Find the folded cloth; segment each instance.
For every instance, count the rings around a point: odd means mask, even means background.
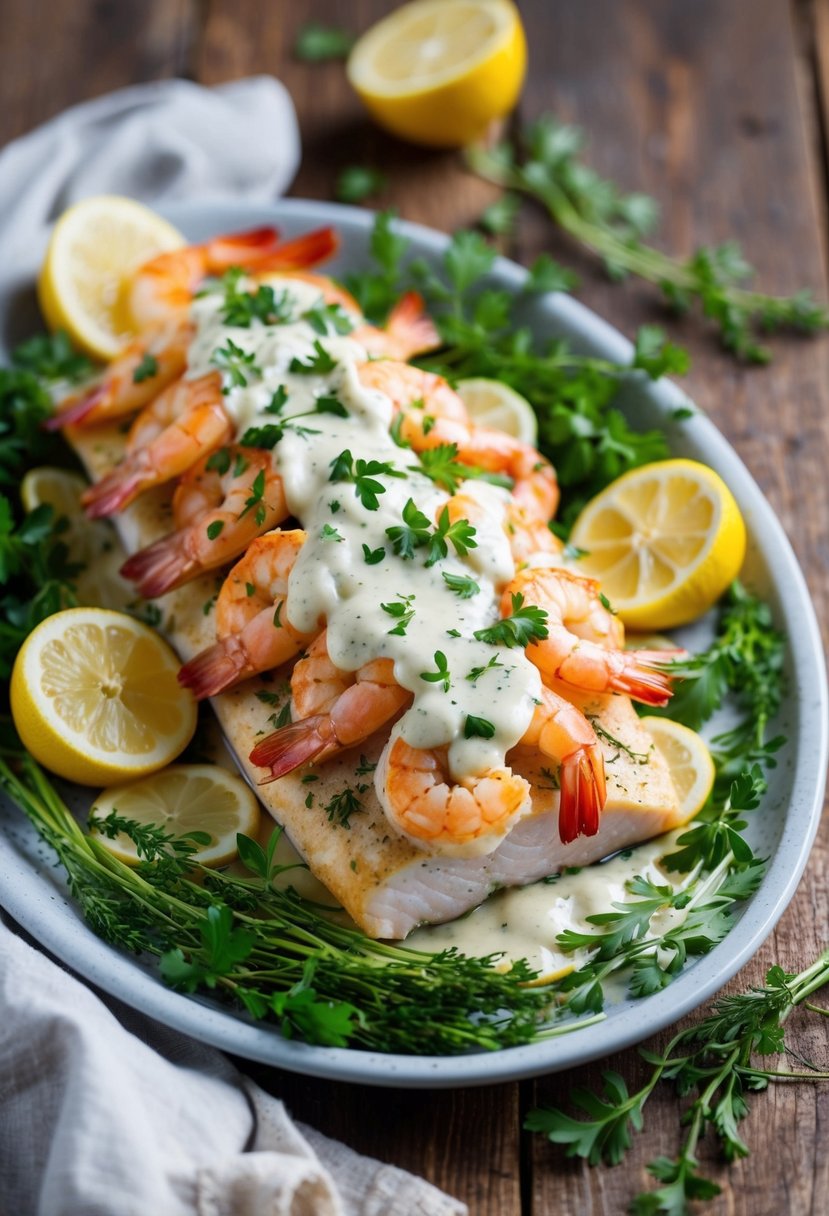
[[[0,923],[0,1211],[41,1216],[379,1216],[392,1212],[424,1216],[462,1216],[466,1208],[414,1176],[372,1160],[291,1121],[283,1105],[242,1076],[219,1054],[114,1002],[105,1003]],[[299,163],[296,117],[288,94],[275,79],[260,77],[209,89],[181,80],[132,87],[75,107],[0,150],[0,337],[6,333],[6,318],[18,317],[30,291],[33,253],[44,246],[49,224],[71,203],[94,193],[124,193],[156,206],[167,201],[228,197],[267,201],[286,189]]]
[[[415,1216],[463,1216],[467,1209],[421,1179],[363,1156],[291,1120],[282,1103],[245,1078],[221,1054],[112,1001],[112,1011],[85,986],[11,932],[0,919],[0,1201],[3,1212],[49,1216],[333,1216],[384,1216],[391,1212]]]

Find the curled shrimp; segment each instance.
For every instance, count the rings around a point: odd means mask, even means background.
[[[205,455],[179,480],[173,498],[173,514],[176,530],[129,557],[121,568],[122,576],[134,581],[142,598],[154,598],[238,557],[256,537],[276,527],[289,513],[282,480],[275,468],[272,453],[266,450],[233,445]]]
[[[392,718],[411,701],[412,694],[395,682],[392,659],[377,659],[352,672],[346,672],[335,666],[328,654],[326,633],[322,632],[312,643],[305,657],[296,662],[291,679],[292,705],[294,721],[262,739],[249,754],[252,763],[271,770],[263,784],[280,777],[305,763],[321,761],[363,742]]]
[[[421,452],[451,444],[455,446],[458,461],[484,471],[506,475],[513,480],[513,497],[527,513],[545,521],[551,518],[558,504],[559,492],[553,467],[530,445],[492,428],[477,426],[471,422],[461,398],[442,377],[392,360],[373,362],[358,368],[358,376],[364,385],[384,392],[403,416],[400,427],[400,437],[416,451]]]
[[[210,274],[220,274],[235,265],[257,272],[287,271],[319,262],[330,256],[337,248],[337,237],[331,228],[320,229],[297,239],[279,244],[277,230],[268,227],[218,238],[159,255],[140,267],[133,279],[126,302],[140,334],[109,366],[96,386],[62,401],[47,426],[54,430],[69,423],[87,425],[117,419],[143,407],[178,376],[184,373],[187,349],[194,332],[187,313],[200,283]],[[134,375],[150,355],[153,371],[135,382]]]
[[[517,566],[541,555],[556,558],[560,555],[562,546],[546,524],[531,514],[513,499],[505,504],[501,523],[509,544],[513,560]],[[462,489],[448,499],[445,505],[452,523],[464,518],[473,525],[487,513],[487,508],[477,499]]]
[[[90,518],[100,518],[120,511],[146,489],[173,479],[191,467],[206,453],[210,453],[230,439],[233,428],[224,404],[220,373],[216,371],[193,380],[180,379],[162,393],[140,413],[129,432],[125,456],[111,472],[83,494],[82,501]]]
[[[254,540],[243,557],[232,569],[223,583],[216,603],[215,616],[218,641],[198,654],[179,670],[178,681],[190,689],[199,700],[214,695],[253,675],[272,669],[293,658],[315,635],[302,633],[291,626],[287,612],[288,580],[305,538],[303,530],[282,531],[276,530]]]
[[[527,780],[508,768],[497,769],[453,783],[448,775],[447,748],[415,749],[394,733],[379,760],[374,783],[389,820],[408,838],[422,847],[438,847],[441,852],[471,855],[492,850],[519,818],[532,809],[531,788]],[[560,764],[559,834],[565,844],[580,834],[593,835],[598,831],[600,813],[606,801],[604,761],[594,730],[579,709],[553,691],[543,687],[542,696],[520,745],[532,746]]]
[[[620,692],[646,704],[665,706],[671,695],[671,676],[658,666],[673,656],[671,651],[624,651],[624,626],[603,602],[598,582],[561,568],[530,568],[520,571],[504,591],[501,602],[501,615],[508,616],[513,608],[513,597],[521,595],[524,603],[545,609],[548,637],[532,641],[525,653],[547,679],[554,679],[578,689],[599,693]]]

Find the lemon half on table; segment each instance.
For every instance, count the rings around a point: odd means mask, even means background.
[[[459,147],[481,137],[491,121],[508,113],[518,99],[526,68],[526,41],[517,8],[508,0],[416,0],[399,8],[370,28],[355,44],[347,64],[348,80],[379,125],[404,139],[434,147]]]
[[[191,693],[176,682],[180,662],[170,647],[149,627],[127,615],[98,608],[70,608],[44,619],[26,639],[15,661],[11,681],[11,708],[15,726],[25,747],[40,764],[60,776],[79,784],[100,785],[142,776],[164,767],[179,755],[194,734],[198,709]]]
[[[65,211],[53,229],[37,284],[40,307],[49,328],[66,330],[75,345],[96,359],[107,360],[114,358],[132,334],[133,328],[124,297],[124,288],[137,268],[155,255],[184,245],[184,238],[172,225],[143,204],[125,197],[106,195],[85,199]]]

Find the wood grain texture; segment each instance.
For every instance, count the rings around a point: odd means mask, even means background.
[[[622,6],[615,0],[519,0],[532,51],[521,119],[550,110],[589,129],[591,162],[625,188],[653,193],[664,206],[658,242],[675,253],[736,237],[758,269],[758,284],[784,293],[806,284],[826,298],[824,219],[826,212],[825,139],[829,124],[829,0],[752,0],[749,20],[742,0],[635,0]],[[373,164],[389,174],[388,190],[372,204],[395,204],[401,215],[447,230],[472,222],[496,192],[464,172],[456,155],[406,147],[373,128],[345,83],[341,64],[311,65],[296,62],[291,51],[299,25],[314,20],[359,32],[396,5],[394,0],[306,0],[301,4],[264,5],[258,0],[51,0],[48,18],[33,0],[3,0],[4,36],[0,44],[0,144],[74,102],[136,81],[188,73],[208,84],[258,72],[273,72],[291,89],[299,114],[305,152],[293,194],[330,199],[338,171],[347,164]],[[665,1086],[649,1106],[648,1129],[622,1168],[596,1171],[567,1161],[559,1149],[519,1132],[523,1112],[535,1102],[563,1103],[573,1084],[595,1084],[602,1065],[616,1067],[634,1085],[643,1068],[634,1050],[598,1065],[519,1086],[432,1093],[374,1090],[304,1078],[239,1062],[260,1084],[284,1097],[292,1113],[358,1149],[421,1173],[468,1203],[474,1216],[617,1216],[646,1181],[645,1162],[677,1147],[679,1103]],[[734,443],[784,522],[806,573],[824,629],[829,616],[828,341],[783,340],[770,370],[744,369],[722,354],[697,321],[674,322],[671,333],[691,348],[695,363],[686,387]],[[829,1090],[781,1086],[758,1100],[744,1131],[754,1155],[728,1172],[713,1167],[725,1190],[711,1214],[766,1216],[825,1212],[829,1206],[829,1157],[821,1148],[829,1113]],[[580,297],[630,335],[641,322],[666,319],[651,290],[632,283],[616,287],[529,205],[523,211],[514,251],[526,261],[545,248],[583,274]],[[825,943],[829,926],[829,827],[822,832],[798,895],[769,943],[730,987],[758,984],[773,961],[795,971]],[[799,1049],[819,1063],[829,1061],[829,1023],[798,1013],[791,1025]],[[817,113],[810,78],[816,68],[823,115]]]

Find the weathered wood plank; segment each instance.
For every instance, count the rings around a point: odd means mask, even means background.
[[[547,72],[533,72],[524,95],[522,116],[530,119],[547,110],[585,127],[590,135],[590,162],[625,188],[656,195],[664,212],[657,242],[667,249],[686,255],[697,244],[739,239],[763,289],[783,293],[808,285],[826,299],[823,235],[818,219],[822,191],[803,114],[790,12],[785,2],[755,0],[749,21],[744,5],[708,0],[689,6],[645,2],[621,7],[610,0],[595,0],[588,9],[521,0],[530,43]],[[825,528],[829,498],[823,470],[829,450],[826,399],[828,340],[776,340],[774,365],[764,370],[736,366],[694,320],[672,325],[672,333],[692,350],[693,368],[685,387],[735,444],[782,519],[802,563],[824,625],[829,617],[829,588]],[[759,1098],[744,1131],[753,1156],[727,1171],[714,1162],[711,1171],[723,1187],[723,1197],[709,1208],[713,1213],[803,1213],[824,1210],[829,1194],[829,1165],[814,1148],[821,1123],[829,1114],[829,1092],[791,1085]],[[590,1170],[537,1137],[531,1137],[532,1211],[615,1216],[648,1181],[643,1166],[659,1154],[677,1151],[680,1103],[666,1086],[649,1103],[647,1130],[621,1168]],[[772,962],[797,971],[824,946],[829,926],[825,879],[829,830],[823,829],[798,895],[770,941],[730,988],[759,984]],[[636,284],[613,285],[529,206],[520,229],[519,253],[526,260],[546,248],[584,273],[580,297],[631,336],[640,323],[666,320],[653,292]],[[574,1084],[597,1085],[602,1067],[618,1068],[632,1085],[645,1074],[634,1051],[608,1061],[538,1082],[524,1101],[562,1105]],[[828,1044],[823,1020],[798,1018],[793,1025],[806,1055],[825,1062]]]
[[[75,103],[132,83],[186,73],[195,17],[195,0],[77,0],[45,6],[25,0],[3,0],[3,36],[0,40],[0,145]]]

